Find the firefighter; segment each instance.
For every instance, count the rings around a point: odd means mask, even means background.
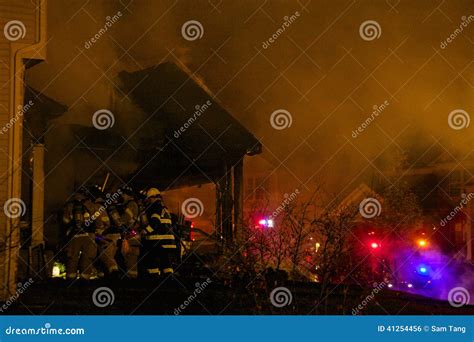
[[[99,185],[95,185],[89,190],[92,199],[94,203],[93,206],[93,220],[95,224],[95,234],[101,236],[104,231],[110,227],[110,219],[106,210],[107,206],[104,199],[104,195]]]
[[[146,199],[146,195],[147,191],[146,190],[142,190],[138,193],[137,198],[139,206],[139,214],[140,230],[146,229],[146,228],[149,224],[148,218],[146,214],[146,205],[147,207]]]
[[[122,245],[121,251],[123,256],[126,269],[126,274],[128,278],[134,279],[138,277],[138,267],[137,265],[140,252],[140,237],[137,233],[140,227],[140,219],[139,204],[138,204],[133,191],[129,186],[123,186],[121,189],[121,195],[123,200],[121,214],[121,220],[125,226],[126,231],[122,233]]]
[[[96,256],[96,245],[94,239],[94,230],[93,225],[87,224],[90,223],[91,215],[84,203],[87,199],[86,190],[80,190],[74,195],[73,199],[66,204],[63,211],[62,221],[67,229],[66,235],[69,239],[66,249],[67,253],[66,276],[68,280],[76,279],[78,270],[79,270],[81,279],[89,280],[94,272],[93,262]]]
[[[116,258],[117,250],[118,252],[119,241],[121,237],[121,232],[126,230],[119,211],[119,204],[118,200],[120,196],[116,193],[112,194],[107,194],[105,199],[106,209],[110,222],[110,226],[104,230],[102,235],[98,237],[99,251],[99,259],[106,269],[108,276],[112,278],[118,277],[119,271],[119,267]]]
[[[94,184],[89,190],[92,200],[90,211],[93,212],[92,218],[92,222],[95,226],[95,231],[96,249],[99,256],[96,260],[94,264],[97,271],[97,276],[100,278],[104,276],[103,268],[105,266],[100,262],[101,256],[100,252],[101,252],[100,246],[103,242],[104,238],[103,237],[104,231],[107,231],[110,227],[111,223],[107,211],[107,205],[104,199],[104,195],[100,186]],[[89,200],[85,204],[89,209]]]
[[[160,275],[168,275],[173,273],[171,258],[176,249],[175,237],[172,230],[172,225],[171,216],[168,210],[164,204],[159,189],[152,188],[147,191],[146,199],[147,205],[146,212],[149,223],[143,231],[143,257],[146,273],[151,277],[156,277]]]

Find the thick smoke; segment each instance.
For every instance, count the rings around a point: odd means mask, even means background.
[[[185,65],[204,82],[226,108],[262,141],[269,172],[277,168],[280,189],[301,189],[303,193],[321,183],[328,194],[335,195],[349,191],[363,182],[370,184],[373,179],[382,176],[387,166],[395,164],[400,155],[408,155],[408,166],[421,157],[427,165],[439,156],[425,153],[428,149],[434,149],[462,161],[471,150],[473,124],[457,131],[449,126],[448,117],[453,110],[461,109],[473,115],[472,42],[473,22],[445,48],[440,46],[474,10],[474,3],[469,0],[444,3],[441,11],[435,11],[431,1],[401,2],[393,9],[384,1],[355,2],[350,0],[270,1],[263,3],[249,0],[215,2],[204,0],[182,1],[70,1],[50,0],[48,4],[48,60],[28,70],[27,82],[38,90],[69,107],[69,111],[52,125],[68,124],[90,125],[93,113],[100,109],[112,108],[116,117],[115,123],[125,137],[134,130],[129,114],[143,115],[120,89],[117,72],[141,70],[167,60]],[[73,167],[69,155],[73,141],[71,133],[62,131],[48,139],[47,201],[53,209],[70,195],[73,187],[70,175]],[[191,41],[183,38],[180,27],[189,20],[198,20],[204,28],[202,38]],[[292,125],[282,130],[273,129],[270,121],[271,113],[281,109],[291,113]],[[359,28],[366,20],[376,20],[382,30],[377,38],[369,41],[361,37]],[[122,15],[95,43],[85,46],[119,10]],[[300,14],[289,26],[285,24],[296,11]],[[275,34],[274,43],[263,46]]]

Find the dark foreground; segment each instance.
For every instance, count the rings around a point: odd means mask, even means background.
[[[335,287],[327,298],[320,299],[320,288],[318,284],[289,282],[283,285],[292,292],[292,300],[290,304],[280,308],[273,306],[269,299],[272,288],[268,289],[236,285],[232,286],[213,281],[197,295],[194,289],[206,279],[170,278],[162,282],[117,280],[112,282],[103,280],[87,283],[75,283],[71,285],[60,279],[34,283],[17,301],[5,310],[3,314],[42,315],[75,314],[98,315],[102,314],[123,315],[133,314],[150,315],[172,315],[176,314],[193,315],[211,315],[296,314],[302,315],[313,314],[342,314],[351,315],[354,308],[360,304],[371,291],[356,287]],[[474,306],[455,308],[444,302],[410,294],[387,290],[382,290],[360,310],[360,314],[367,315],[377,314],[382,315],[474,315]],[[105,307],[97,307],[92,300],[93,292],[100,287],[107,287],[113,291],[114,303]]]

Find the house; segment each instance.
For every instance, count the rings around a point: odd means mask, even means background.
[[[100,114],[114,121],[107,129],[98,129],[94,123],[89,126],[76,123],[58,123],[46,136],[46,146],[50,152],[48,164],[52,166],[52,176],[45,182],[56,182],[60,176],[61,187],[51,185],[51,191],[57,192],[48,204],[50,211],[57,210],[79,185],[102,184],[106,176],[110,174],[107,191],[127,183],[138,189],[154,186],[164,191],[208,184],[215,185],[216,230],[227,239],[232,239],[233,230],[241,221],[243,201],[243,159],[261,153],[261,143],[215,99],[205,85],[186,69],[169,61],[149,68],[132,72],[122,71],[118,76],[125,96],[112,93],[109,107]]]

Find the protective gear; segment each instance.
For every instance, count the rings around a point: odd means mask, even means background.
[[[91,216],[94,218],[95,226],[95,233],[99,235],[103,234],[103,232],[110,228],[111,223],[106,208],[104,204],[104,202],[95,202],[95,210],[93,215]]]
[[[83,201],[83,205],[84,205],[87,211],[87,216],[84,223],[86,227],[88,227],[90,232],[102,231],[107,227],[103,227],[108,224],[108,217],[104,208],[101,202],[96,202],[101,199],[95,201],[90,197]]]
[[[99,246],[99,259],[106,269],[109,275],[119,271],[119,267],[115,258],[118,250],[118,242],[120,239],[120,233],[106,233],[97,239]]]
[[[87,224],[90,219],[90,213],[84,205],[86,198],[81,194],[77,193],[74,197],[72,201],[67,202],[64,207],[62,221],[67,230],[68,238],[76,234],[87,232],[91,232],[94,230]]]
[[[161,200],[156,200],[148,207],[146,211],[149,221],[149,225],[144,229],[143,233],[144,237],[143,242],[144,256],[143,258],[145,267],[148,274],[152,276],[156,275],[173,273],[171,257],[176,250],[175,237],[172,230],[172,225],[171,216],[168,210]]]
[[[123,194],[124,202],[122,208],[121,220],[126,228],[126,232],[122,236],[122,254],[124,258],[127,275],[130,278],[136,278],[138,275],[138,260],[140,252],[140,236],[137,235],[137,231],[140,227],[139,216],[139,206],[132,195],[133,192],[130,188],[130,191]]]
[[[151,188],[147,191],[146,195],[147,199],[152,197],[156,197],[161,196],[161,195],[160,191],[156,188]]]
[[[80,193],[76,193],[73,200],[65,205],[63,212],[63,223],[65,226],[69,240],[66,248],[67,252],[66,273],[68,279],[76,279],[78,269],[80,272],[80,276],[85,279],[90,279],[91,274],[95,272],[93,262],[96,256],[96,246],[94,240],[94,230],[93,226],[89,224],[91,217],[90,213],[84,203],[86,200],[84,195]]]
[[[139,200],[139,222],[140,226],[139,227],[139,231],[143,231],[149,224],[148,218],[147,216],[146,209],[145,198],[141,198],[143,199]]]
[[[104,232],[110,229],[111,223],[107,211],[107,205],[104,199],[104,194],[100,190],[100,186],[96,185],[90,189],[91,196],[94,201],[90,211],[93,212],[91,219],[95,226],[95,237],[97,253],[100,256],[94,261],[95,266],[98,270],[98,277],[104,277],[104,272],[103,272],[105,264],[100,262],[101,251],[100,247],[108,243],[108,240],[103,237]],[[86,201],[86,206],[88,203]]]
[[[118,272],[119,270],[118,264],[115,258],[118,250],[118,244],[121,237],[121,233],[120,232],[123,226],[122,220],[118,210],[118,203],[113,201],[106,209],[107,214],[110,220],[110,224],[108,228],[104,230],[98,242],[99,244],[99,258],[100,262],[104,265],[109,275]]]
[[[121,217],[119,209],[119,205],[117,201],[114,201],[112,204],[107,207],[107,212],[110,218],[112,226],[116,228],[117,232],[119,228],[124,226],[124,224]]]
[[[133,197],[127,197],[128,198],[124,198],[124,202],[122,208],[121,222],[130,230],[133,230],[138,225],[139,219],[139,207],[137,203],[134,199]]]
[[[138,261],[140,253],[140,249],[141,245],[140,236],[136,235],[122,241],[122,253],[124,257],[125,264],[127,277],[132,278],[138,278]]]
[[[71,228],[72,228],[73,213],[74,203],[75,202],[72,201],[68,202],[64,205],[62,219],[63,226],[65,226],[67,231]]]
[[[94,234],[86,233],[81,234],[77,234],[72,237],[68,244],[67,249],[66,278],[71,279],[76,279],[77,275],[77,270],[79,269],[81,278],[88,280],[92,277],[90,276],[95,273],[95,269],[93,265],[93,262],[96,256],[97,248],[94,239]]]

